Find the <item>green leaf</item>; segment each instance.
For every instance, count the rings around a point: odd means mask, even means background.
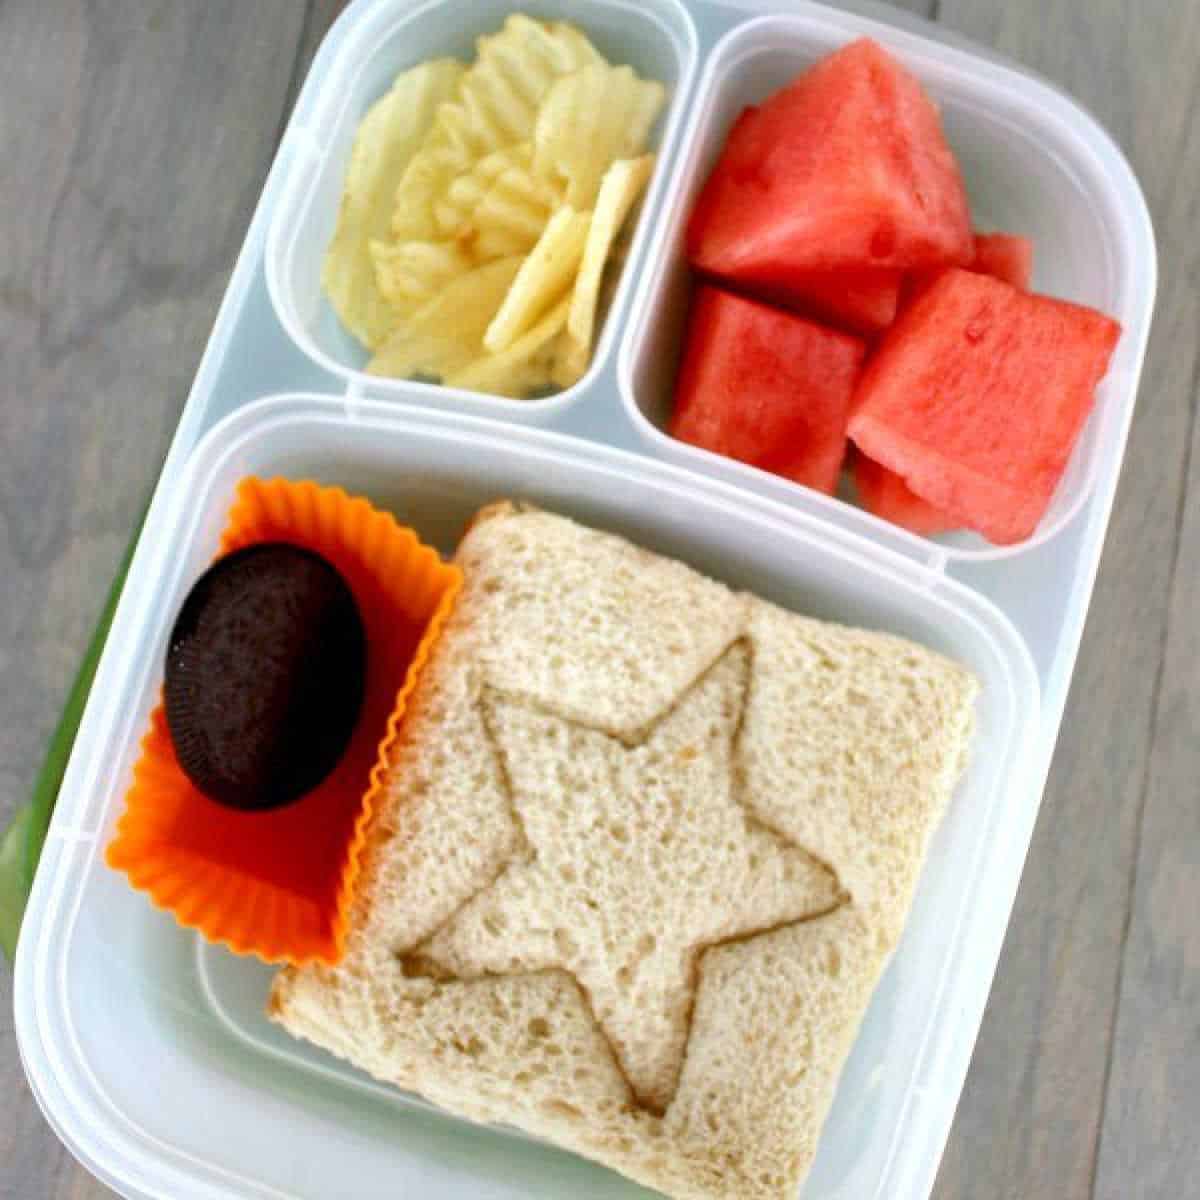
[[[92,637],[74,681],[62,714],[52,736],[29,802],[18,810],[0,842],[0,945],[11,960],[15,954],[17,936],[58,794],[86,703],[143,523],[140,519],[117,570]]]

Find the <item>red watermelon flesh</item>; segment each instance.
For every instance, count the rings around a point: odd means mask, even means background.
[[[958,524],[946,514],[924,500],[911,490],[902,477],[859,452],[855,457],[853,476],[860,503],[870,512],[894,524],[923,536],[930,536],[956,528]]]
[[[1033,264],[1033,244],[1028,238],[1006,233],[976,234],[974,238],[975,253],[970,269],[1006,282],[1023,291],[1029,291],[1032,276]]]
[[[1118,323],[1093,309],[1022,292],[1005,283],[969,271],[948,270],[906,309],[887,333],[862,377],[849,427],[851,439],[869,457],[902,476],[909,488],[957,523],[976,530],[996,544],[1012,544],[1033,534],[1061,477],[1121,332]]]
[[[740,115],[693,212],[688,232],[688,258],[698,270],[748,286],[758,284],[785,288],[798,275],[870,268],[906,269],[967,262],[974,254],[967,200],[959,168],[943,134],[938,113],[915,78],[877,43],[863,38],[828,56],[759,106]]]
[[[966,269],[998,279],[1024,291],[1029,291],[1033,265],[1033,245],[1031,240],[1017,235],[1002,233],[978,234],[974,235],[974,257]],[[905,280],[901,291],[900,306],[907,306],[940,275],[945,268],[938,268],[933,270],[912,272]]]
[[[859,339],[711,286],[701,286],[694,294],[669,432],[676,438],[831,494],[835,489],[846,448],[846,423],[865,348]]]
[[[891,324],[897,313],[904,275],[900,272],[888,269],[865,268],[861,270],[795,275],[786,286],[772,287],[758,284],[750,294],[754,297],[852,332],[868,335],[877,334]]]

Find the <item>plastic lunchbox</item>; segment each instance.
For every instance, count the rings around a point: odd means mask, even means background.
[[[369,496],[449,552],[473,509],[498,496],[519,496],[614,530],[800,611],[906,634],[965,661],[984,681],[972,765],[935,840],[906,936],[874,999],[842,1079],[803,1200],[922,1199],[930,1191],[975,1040],[1048,770],[1118,475],[1154,300],[1154,243],[1142,195],[1118,150],[1086,114],[1057,91],[888,9],[854,13],[786,0],[567,0],[457,4],[450,0],[356,0],[332,29],[315,60],[260,201],[153,502],[72,757],[26,916],[15,980],[16,1031],[31,1086],[60,1137],[95,1174],[126,1197],[416,1198],[437,1200],[647,1196],[616,1174],[512,1132],[464,1124],[286,1035],[261,1015],[271,970],[187,934],[102,864],[159,678],[168,625],[189,584],[214,551],[237,479],[249,473],[312,477]],[[1093,416],[1045,522],[1029,542],[997,551],[972,538],[917,539],[847,505],[670,441],[661,433],[685,280],[678,246],[685,212],[732,116],[827,50],[864,33],[879,38],[915,69],[941,104],[981,222],[1033,235],[1039,248],[1037,287],[1106,309],[1126,330]],[[521,404],[362,374],[362,358],[319,297],[318,274],[356,121],[401,68],[434,54],[464,53],[513,8],[579,23],[608,55],[668,82],[673,100],[659,130],[660,158],[590,372],[572,391]]]

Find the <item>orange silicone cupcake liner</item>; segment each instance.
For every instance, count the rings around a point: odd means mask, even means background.
[[[107,849],[107,862],[184,925],[237,952],[280,963],[335,962],[341,956],[362,846],[391,746],[413,690],[461,587],[461,574],[392,517],[343,491],[310,483],[249,478],[240,483],[221,543],[221,555],[261,542],[285,541],[319,552],[339,570],[356,598],[367,634],[368,664],[362,712],[343,759],[319,786],[289,806],[264,812],[238,811],[213,802],[195,788],[177,763],[161,703],[154,709],[114,839]]]

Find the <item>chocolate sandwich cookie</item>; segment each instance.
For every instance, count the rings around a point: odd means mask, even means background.
[[[338,571],[319,554],[285,543],[266,543],[239,550],[219,560],[195,583],[177,618],[170,637],[165,666],[165,708],[168,727],[180,767],[197,788],[214,801],[239,809],[260,810],[283,806],[317,787],[336,767],[353,733],[362,706],[366,671],[366,640],[363,622],[352,592]]]

